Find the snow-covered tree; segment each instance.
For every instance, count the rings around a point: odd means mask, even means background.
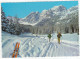
[[[6,19],[6,17],[2,7],[1,8],[1,16],[2,28],[3,31],[8,31],[8,27],[9,21],[10,20]]]
[[[14,26],[14,33],[13,34],[17,35],[21,34],[22,31],[21,30],[20,25],[18,21],[19,21],[19,19],[16,15],[15,17],[15,21]]]

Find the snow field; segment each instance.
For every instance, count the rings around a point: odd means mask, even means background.
[[[39,35],[37,36],[34,34],[35,35],[31,34],[27,33],[29,34],[24,33],[26,34],[22,34],[18,36],[13,35],[3,32],[2,33],[2,55],[3,59],[5,57],[11,57],[15,46],[16,42],[20,42],[19,55],[18,57],[46,57],[61,56],[78,56],[79,54],[79,45],[78,41],[79,39],[77,34],[76,33],[74,34],[62,34],[61,40],[61,44],[58,44],[57,39],[57,34],[52,34],[52,37],[50,43],[47,36],[48,35]]]

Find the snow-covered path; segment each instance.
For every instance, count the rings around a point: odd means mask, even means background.
[[[7,34],[9,33],[2,32],[2,57],[5,57],[3,58],[7,57],[11,57],[15,46],[16,42],[20,42],[19,55],[18,57],[46,57],[61,56],[78,56],[79,54],[79,45],[78,41],[79,39],[77,34],[76,33],[74,34],[62,34],[61,43],[62,44],[58,44],[57,42],[57,38],[56,35],[58,34],[53,34],[50,43],[48,40],[47,35],[38,35],[38,36],[30,34],[23,34],[18,36]]]

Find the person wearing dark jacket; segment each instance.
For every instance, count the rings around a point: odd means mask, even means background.
[[[57,36],[58,40],[59,45],[60,43],[60,37],[62,36],[60,32],[59,32]]]
[[[52,34],[48,34],[49,41],[49,43],[52,36],[50,35]]]

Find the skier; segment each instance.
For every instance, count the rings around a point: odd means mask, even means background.
[[[60,37],[62,36],[60,32],[59,32],[57,36],[58,38],[58,42],[60,45]]]
[[[49,43],[52,36],[50,35],[52,34],[48,34],[49,41]]]

